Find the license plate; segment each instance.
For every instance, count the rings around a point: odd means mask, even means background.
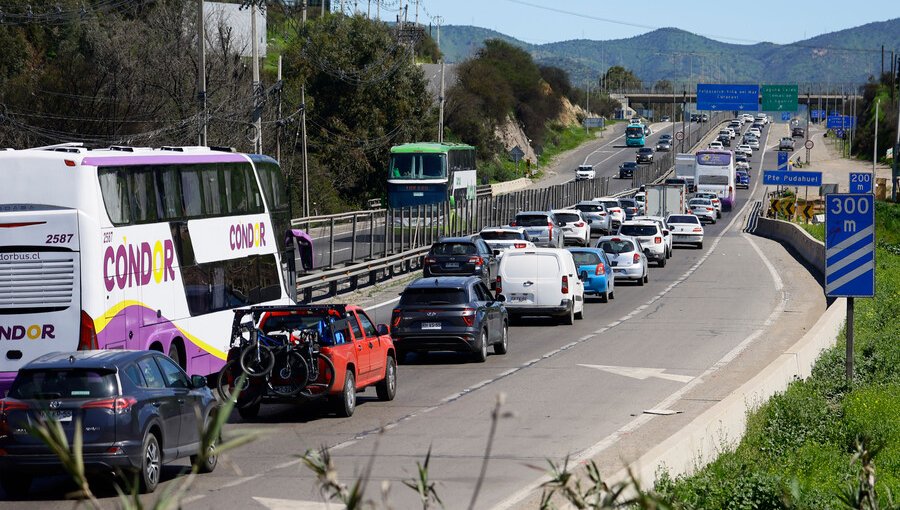
[[[510,302],[524,302],[531,301],[531,294],[515,294],[515,293],[510,295]]]
[[[459,268],[459,263],[457,262],[449,262],[444,264],[444,266],[447,268]]]
[[[438,330],[442,329],[442,324],[439,322],[423,322],[421,325],[421,329],[426,330]]]
[[[53,420],[61,422],[72,422],[73,414],[71,410],[58,410],[56,411],[46,411],[42,413],[44,420]]]
[[[624,274],[626,271],[623,269],[614,269],[614,273],[619,274]]]

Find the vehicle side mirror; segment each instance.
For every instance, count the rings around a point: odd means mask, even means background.
[[[378,324],[376,327],[377,334],[380,336],[388,336],[390,335],[390,331],[389,327],[385,324]]]
[[[663,234],[664,236],[668,236],[670,235],[670,231],[668,230],[663,230]]]
[[[506,299],[505,295],[501,294],[500,294],[496,296],[495,299],[498,302],[505,302],[506,300]]]
[[[579,279],[583,282],[587,280],[588,279],[588,275],[586,271],[582,271],[579,275]]]
[[[207,381],[206,377],[199,375],[191,375],[191,381],[192,387],[197,389],[202,388],[207,386]]]
[[[501,250],[497,249],[494,249],[493,251],[493,255],[496,256],[500,256],[501,254]]]

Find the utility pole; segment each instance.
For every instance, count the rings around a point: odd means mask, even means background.
[[[443,22],[443,17],[438,15],[433,18],[434,21],[436,25],[437,30],[436,39],[436,43],[438,47],[439,50],[440,48],[440,32],[441,26]],[[442,61],[443,63],[443,58]]]
[[[261,87],[259,69],[259,47],[257,23],[257,5],[255,1],[251,3],[251,26],[252,48],[252,87],[255,99],[254,118],[254,123],[256,134],[256,138],[254,150],[257,154],[262,154],[262,139],[261,116],[262,100],[260,92]]]
[[[204,0],[198,0],[198,82],[198,99],[200,103],[200,115],[199,146],[207,146],[208,142],[207,137],[208,109],[206,86],[205,51],[205,28],[204,5]]]
[[[686,102],[686,88],[683,87],[682,113],[682,132],[681,149],[680,153],[684,153],[685,124]]]
[[[310,215],[309,192],[309,176],[307,150],[307,139],[306,116],[307,110],[305,102],[305,83],[301,88],[301,107],[302,111],[301,116],[302,142],[303,185],[303,206],[304,216],[307,217]]]
[[[415,0],[415,24],[418,28],[419,20],[418,22],[419,4],[419,0]]]
[[[277,94],[277,110],[278,116],[276,140],[276,160],[280,165],[281,161],[281,152],[282,122],[282,91],[283,87],[282,78],[282,55],[278,55],[278,66],[277,79],[278,83]],[[304,1],[304,6],[306,2]]]
[[[873,180],[875,175],[877,158],[878,142],[878,123],[879,105],[880,101],[876,100],[875,117],[874,141],[873,158]]]
[[[808,88],[807,97],[807,110],[806,129],[805,136],[807,143],[810,137],[809,128],[811,113],[811,100],[810,98],[811,94]],[[810,149],[806,147],[806,164],[808,165],[810,161]],[[804,144],[805,146],[808,144]]]
[[[308,0],[302,0],[301,8],[302,14],[301,19],[304,26],[307,20],[307,14]],[[322,0],[323,2],[324,4],[324,0]]]
[[[320,10],[320,17],[323,18],[324,18],[325,14],[325,0],[319,0],[321,1]]]
[[[444,139],[444,117],[445,95],[445,65],[442,57],[441,62],[441,76],[439,100],[439,115],[438,138],[438,143],[443,143]]]
[[[376,0],[376,16],[379,20],[381,19],[380,14],[380,1],[382,0]],[[324,0],[322,0],[323,2],[324,4]]]

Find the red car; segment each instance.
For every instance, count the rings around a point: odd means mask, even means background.
[[[274,370],[263,385],[259,378],[250,379],[249,398],[239,398],[237,407],[242,418],[252,418],[257,414],[263,401],[301,401],[313,398],[327,398],[339,416],[350,417],[356,408],[356,393],[374,385],[378,398],[383,401],[392,401],[396,393],[397,369],[397,356],[388,326],[381,324],[376,326],[360,306],[345,304],[321,305],[263,306],[249,308],[250,313],[260,313],[257,328],[261,334],[275,338],[289,331],[320,331],[319,356],[328,359],[319,361],[319,367],[323,369],[318,380],[322,381],[320,393],[314,391],[288,397],[276,391],[279,386],[279,370]],[[222,374],[235,379],[239,372],[227,373],[228,364]],[[229,360],[241,355],[236,348],[229,353]],[[325,367],[333,364],[333,371]]]

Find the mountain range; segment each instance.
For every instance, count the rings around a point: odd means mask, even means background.
[[[582,85],[589,79],[593,84],[610,66],[619,65],[631,70],[649,87],[661,79],[674,80],[679,88],[682,83],[708,82],[729,83],[798,83],[804,91],[804,84],[859,84],[880,73],[882,62],[881,45],[886,49],[885,67],[890,70],[890,50],[900,48],[900,17],[829,33],[788,44],[761,43],[751,44],[726,43],[675,28],[663,28],[630,38],[603,41],[580,39],[543,44],[530,44],[492,30],[474,26],[450,25],[441,27],[440,46],[447,62],[459,62],[475,54],[485,40],[493,38],[503,39],[530,52],[539,63],[561,67],[569,72],[573,84]],[[752,39],[752,32],[745,37]]]

